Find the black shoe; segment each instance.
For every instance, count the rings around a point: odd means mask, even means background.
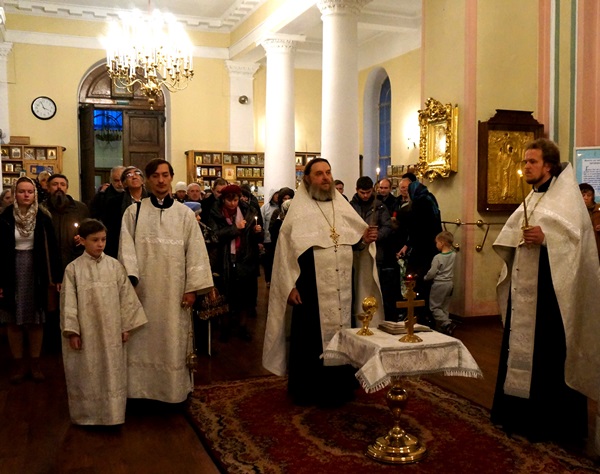
[[[457,326],[458,325],[454,322],[451,322],[444,326],[443,325],[441,332],[447,335],[452,336],[453,336],[455,330]]]

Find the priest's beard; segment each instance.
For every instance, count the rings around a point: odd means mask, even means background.
[[[336,189],[332,184],[329,190],[322,190],[317,184],[307,183],[305,180],[305,184],[308,192],[312,199],[319,201],[331,201],[334,197],[334,193],[338,191]]]
[[[66,195],[63,191],[59,189],[54,193],[50,197],[50,202],[53,208],[59,211],[65,210],[69,206],[69,201]]]

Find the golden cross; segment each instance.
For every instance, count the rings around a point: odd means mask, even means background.
[[[330,237],[332,240],[336,249],[337,249],[339,245],[338,243],[338,239],[340,236],[341,235],[337,234],[335,227],[332,227],[331,230]]]
[[[405,325],[408,333],[399,340],[402,342],[422,342],[422,339],[414,334],[414,325],[415,323],[414,308],[425,306],[425,300],[415,300],[416,295],[414,288],[417,281],[411,280],[405,280],[405,285],[407,289],[406,294],[406,301],[399,301],[395,304],[397,308],[408,308],[408,314]]]

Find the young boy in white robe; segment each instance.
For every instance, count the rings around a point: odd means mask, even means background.
[[[453,334],[456,325],[449,317],[449,306],[453,288],[453,284],[454,264],[456,255],[452,246],[454,239],[452,233],[444,230],[435,237],[436,248],[441,252],[433,257],[431,268],[425,276],[423,280],[433,280],[432,286],[429,298],[429,307],[434,317],[436,325],[436,330],[449,335]]]
[[[106,228],[100,221],[88,219],[82,222],[79,228],[79,238],[86,251],[66,267],[61,292],[61,312],[62,350],[67,386],[70,416],[73,423],[81,425],[116,425],[124,423],[127,395],[127,366],[126,343],[130,336],[130,332],[146,323],[147,318],[123,267],[117,260],[103,253],[106,243]]]

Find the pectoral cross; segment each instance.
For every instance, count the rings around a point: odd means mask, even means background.
[[[399,301],[395,304],[397,308],[408,308],[408,314],[405,325],[407,330],[407,334],[398,340],[404,342],[413,343],[422,342],[422,339],[414,334],[414,327],[415,321],[414,308],[425,306],[425,300],[415,300],[416,295],[414,289],[416,282],[412,279],[405,279],[405,285],[407,289],[406,294],[406,301]]]
[[[338,239],[340,236],[341,235],[337,234],[335,227],[331,227],[331,230],[330,237],[332,240],[336,250],[339,246],[338,241]]]

